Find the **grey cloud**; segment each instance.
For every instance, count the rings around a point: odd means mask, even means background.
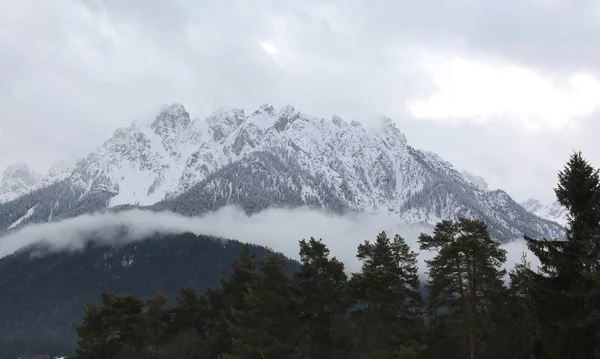
[[[485,126],[421,123],[409,119],[404,110],[406,99],[430,93],[433,87],[416,62],[415,53],[422,50],[465,52],[473,56],[499,58],[549,71],[550,75],[593,67],[599,62],[596,2],[549,0],[557,6],[543,5],[543,0],[475,1],[471,0],[366,2],[357,0],[340,2],[315,0],[296,2],[267,0],[222,2],[181,0],[167,2],[156,0],[67,0],[51,5],[32,0],[21,0],[12,12],[0,16],[0,168],[20,159],[43,172],[56,160],[83,155],[108,138],[116,127],[127,125],[132,119],[152,117],[163,103],[183,102],[193,116],[203,117],[219,106],[234,106],[251,110],[266,102],[279,106],[290,104],[311,115],[328,116],[335,113],[365,121],[385,113],[399,121],[411,144],[434,151],[457,165],[485,176],[490,182],[522,197],[521,192],[545,193],[551,171],[567,156],[571,146],[581,146],[597,154],[600,150],[589,136],[595,121],[583,123],[584,128],[575,134],[545,133],[530,136],[509,121]],[[279,48],[280,66],[261,50],[258,41],[271,41]],[[526,166],[516,163],[515,158],[528,162]]]

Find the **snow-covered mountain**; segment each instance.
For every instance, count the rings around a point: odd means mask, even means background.
[[[471,182],[474,185],[481,190],[485,191],[489,191],[489,187],[487,183],[483,177],[475,175],[467,171],[462,171],[461,173],[465,178],[466,180]]]
[[[32,170],[26,165],[22,163],[18,163],[8,167],[4,170],[0,185],[0,203],[12,200],[28,192],[42,182],[42,176]]]
[[[356,121],[346,121],[337,115],[328,119],[307,117],[289,105],[278,111],[266,104],[249,115],[239,109],[221,109],[205,119],[193,119],[181,104],[174,104],[165,108],[149,126],[132,125],[115,131],[112,137],[93,152],[77,162],[67,176],[43,179],[45,185],[0,206],[0,230],[35,221],[44,221],[68,217],[101,209],[140,206],[171,210],[186,214],[199,214],[229,204],[238,204],[251,214],[269,206],[316,206],[338,212],[350,211],[389,212],[396,214],[399,220],[408,223],[434,223],[459,216],[475,217],[485,220],[496,237],[504,239],[519,237],[524,233],[534,236],[559,236],[563,228],[555,223],[538,217],[526,211],[501,190],[489,191],[482,186],[482,179],[460,173],[450,164],[434,153],[418,150],[408,145],[406,138],[389,118],[382,118],[378,130],[368,130]]]
[[[557,200],[549,204],[544,204],[539,200],[534,198],[530,198],[521,204],[526,210],[538,216],[558,223],[566,227],[567,221],[567,209],[559,204]]]

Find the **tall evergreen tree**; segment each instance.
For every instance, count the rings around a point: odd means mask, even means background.
[[[373,243],[366,241],[358,246],[357,257],[363,263],[361,272],[353,275],[349,284],[358,309],[354,314],[356,330],[355,355],[361,358],[391,358],[402,357],[407,358],[416,357],[420,350],[420,340],[423,328],[422,305],[419,283],[416,253],[412,251],[403,238],[397,235],[391,240],[385,232],[381,232]]]
[[[334,359],[346,357],[348,353],[350,338],[344,335],[344,323],[347,306],[345,295],[347,276],[344,271],[344,264],[335,258],[329,258],[329,250],[323,242],[312,238],[308,241],[304,240],[300,241],[301,270],[294,275],[295,288],[298,292],[300,303],[299,309],[300,317],[300,340],[302,344],[299,349],[302,358],[323,359],[330,358]]]
[[[566,235],[566,240],[554,239],[535,239],[525,236],[529,249],[539,258],[541,265],[540,272],[531,272],[534,279],[532,305],[539,323],[540,345],[544,351],[538,355],[550,358],[595,358],[600,356],[600,271],[600,174],[583,157],[580,151],[572,154],[564,169],[558,173],[558,185],[555,191],[558,202],[568,210],[568,221]]]
[[[435,227],[433,236],[423,233],[419,237],[420,249],[437,252],[434,258],[426,261],[429,271],[428,294],[428,308],[436,334],[435,339],[445,351],[438,353],[438,357],[468,357],[473,359],[479,356],[487,357],[480,339],[485,337],[492,324],[490,320],[490,311],[504,291],[503,280],[505,273],[501,268],[506,259],[506,251],[500,248],[499,243],[491,239],[486,225],[481,221],[461,218],[456,222],[447,220],[439,222]],[[452,348],[452,343],[463,343],[462,348]]]
[[[136,357],[142,352],[144,344],[144,334],[146,334],[143,315],[144,301],[130,294],[120,296],[112,292],[102,292],[102,306],[90,303],[85,307],[82,325],[74,325],[79,338],[75,352],[74,358],[78,359],[115,358],[123,356]]]
[[[208,358],[208,345],[211,333],[212,332],[209,321],[209,312],[206,298],[202,296],[198,296],[194,287],[188,286],[182,287],[169,314],[172,319],[167,330],[169,340],[165,347],[165,353],[167,358]]]
[[[250,250],[250,246],[246,245],[243,250],[238,261],[232,264],[233,270],[231,276],[227,279],[222,280],[222,287],[211,289],[206,293],[210,310],[211,332],[210,357],[217,357],[220,355],[233,352],[232,341],[232,335],[227,322],[232,320],[230,308],[236,308],[241,311],[245,310],[247,305],[244,299],[248,283],[254,278],[256,269],[256,254]]]
[[[280,255],[269,251],[263,259],[257,262],[259,270],[253,274],[252,278],[247,284],[243,299],[244,303],[243,307],[231,307],[231,319],[227,321],[228,329],[232,336],[232,353],[224,356],[229,359],[249,359],[292,358],[296,348],[297,311],[298,301],[291,287],[292,281],[291,277],[285,273],[286,259]]]
[[[169,311],[166,307],[168,297],[161,288],[156,288],[154,291],[154,296],[145,300],[144,303],[146,308],[144,318],[144,327],[145,331],[144,340],[146,344],[144,348],[150,358],[154,358],[163,356],[162,349],[165,343],[169,340],[167,328],[171,325],[171,320]]]

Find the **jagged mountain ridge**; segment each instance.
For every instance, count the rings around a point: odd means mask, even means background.
[[[37,189],[45,187],[69,177],[72,172],[72,166],[68,163],[64,161],[58,161],[52,165],[48,172],[45,176],[38,173],[22,162],[17,163],[6,168],[0,181],[0,203],[8,202]]]
[[[534,198],[530,198],[522,203],[521,204],[525,209],[534,214],[538,216],[558,223],[564,226],[568,225],[567,224],[567,209],[558,203],[558,201],[554,201],[549,204],[544,204],[539,200]]]
[[[44,221],[63,218],[100,209],[139,206],[171,210],[186,214],[199,214],[230,204],[238,204],[250,214],[273,205],[293,207],[307,205],[325,208],[338,212],[350,211],[389,212],[397,214],[400,222],[433,224],[440,220],[464,216],[481,218],[487,222],[495,236],[504,239],[519,237],[523,234],[556,237],[562,233],[562,226],[540,218],[526,211],[501,190],[487,191],[434,153],[418,150],[408,145],[406,138],[389,118],[382,119],[378,131],[369,131],[356,121],[348,122],[336,115],[329,119],[307,117],[289,105],[277,112],[272,106],[264,105],[250,115],[239,109],[219,110],[206,119],[193,119],[181,104],[174,104],[165,108],[149,126],[132,125],[115,131],[112,137],[91,154],[77,161],[71,173],[67,176],[0,206],[0,230],[35,221]]]

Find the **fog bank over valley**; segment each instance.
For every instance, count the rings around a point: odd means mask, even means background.
[[[114,213],[100,213],[88,214],[62,221],[29,225],[0,237],[0,258],[10,255],[20,248],[39,242],[47,243],[51,251],[65,251],[80,250],[86,240],[93,238],[109,244],[118,239],[128,242],[141,240],[155,234],[177,234],[187,232],[237,240],[269,247],[293,259],[298,259],[298,241],[312,237],[322,240],[329,247],[331,254],[344,262],[348,272],[360,271],[360,262],[355,258],[357,246],[365,240],[373,241],[383,229],[391,237],[399,233],[413,249],[419,253],[417,239],[421,232],[432,233],[433,229],[430,225],[415,225],[401,224],[393,215],[381,214],[353,213],[345,215],[336,215],[308,208],[284,209],[268,209],[249,216],[237,207],[229,206],[200,217],[189,217],[169,212],[159,212],[135,209]],[[508,253],[505,267],[511,269],[527,248],[522,238],[503,244]],[[432,253],[422,252],[419,255],[419,267],[422,274],[427,270],[424,260],[432,257]],[[534,269],[537,265],[537,257],[528,255]]]

